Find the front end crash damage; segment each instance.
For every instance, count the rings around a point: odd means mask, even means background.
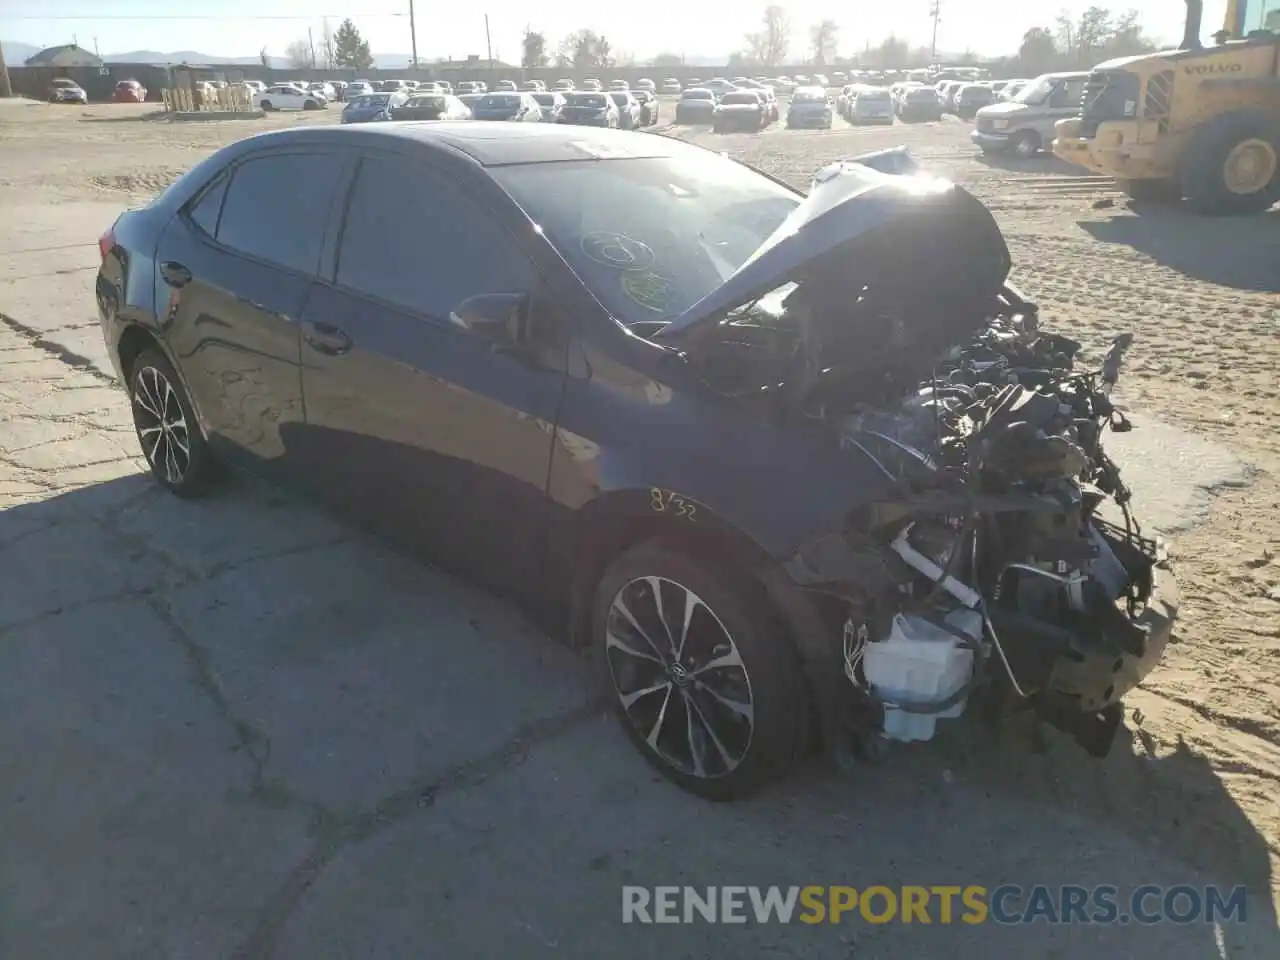
[[[793,418],[798,429],[822,431],[872,468],[880,487],[860,500],[855,490],[844,525],[803,543],[767,586],[797,629],[828,747],[931,738],[939,719],[959,716],[972,703],[989,717],[1020,708],[1073,736],[1091,755],[1106,755],[1122,717],[1121,699],[1156,666],[1170,637],[1179,599],[1162,545],[1141,533],[1118,469],[1102,447],[1105,432],[1131,429],[1109,397],[1132,337],[1118,336],[1098,370],[1082,370],[1079,342],[1041,330],[1035,306],[1007,284],[1009,254],[991,214],[973,197],[948,184],[889,175],[849,162],[820,173],[806,202],[727,284],[659,335],[677,343],[709,388]]]

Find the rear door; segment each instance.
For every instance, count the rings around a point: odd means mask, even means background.
[[[304,313],[303,358],[308,474],[327,496],[395,536],[430,545],[441,560],[496,585],[516,587],[532,583],[546,530],[546,487],[557,407],[563,386],[566,337],[551,337],[537,355],[503,352],[450,319],[464,299],[482,293],[539,293],[542,279],[518,241],[481,202],[425,164],[399,155],[369,155],[362,159],[349,198],[334,265],[317,284]]]
[[[232,454],[246,454],[256,465],[269,469],[286,465],[294,428],[302,423],[299,318],[319,262],[331,208],[348,168],[348,153],[308,147],[306,152],[268,151],[249,155],[218,176],[164,229],[157,250],[159,303],[168,303],[162,324],[168,346],[180,368],[212,442]]]

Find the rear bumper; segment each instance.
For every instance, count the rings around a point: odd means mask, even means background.
[[[833,118],[829,115],[799,115],[799,116],[788,114],[786,121],[787,126],[798,128],[825,128],[830,126]]]
[[[855,113],[851,116],[850,121],[853,125],[892,125],[894,121],[893,115],[883,116],[861,116]]]

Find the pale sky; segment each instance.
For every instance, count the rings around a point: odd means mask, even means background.
[[[164,52],[187,49],[217,56],[252,56],[264,46],[278,57],[292,40],[305,37],[310,26],[318,35],[327,16],[333,28],[349,15],[376,53],[410,53],[408,0],[185,0],[0,0],[0,40],[26,42],[40,47],[72,42],[104,54],[144,48]],[[416,0],[418,50],[420,59],[485,53],[485,12],[489,17],[495,56],[518,63],[521,37],[526,24],[546,34],[551,51],[571,31],[587,26],[610,38],[614,51],[642,59],[666,52],[715,56],[743,48],[743,34],[756,29],[765,3],[752,0],[645,0],[641,4],[577,0],[531,3],[527,0],[483,0],[478,4]],[[1026,28],[1051,24],[1058,11],[1077,12],[1092,4],[1070,0],[942,0],[943,14],[938,33],[939,49],[958,52],[967,49],[994,55],[1014,52]],[[808,27],[828,16],[840,23],[840,53],[852,53],[893,33],[916,45],[929,45],[931,25],[928,0],[848,5],[826,0],[796,0],[788,4],[794,55],[808,56]],[[1119,0],[1116,9],[1137,8],[1150,35],[1171,45],[1181,39],[1185,8],[1182,0]],[[1207,37],[1219,27],[1226,0],[1206,0],[1203,34]]]

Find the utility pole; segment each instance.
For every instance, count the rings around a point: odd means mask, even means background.
[[[9,74],[2,47],[0,45],[0,99],[12,97],[12,89]]]
[[[937,66],[937,43],[936,45],[938,25],[940,18],[941,0],[933,0],[930,10],[930,14],[933,22],[931,46],[930,67]]]
[[[313,69],[316,67],[316,56],[312,28],[308,26],[309,59],[310,61],[310,68]]]
[[[484,18],[486,35],[487,55],[491,69],[493,65],[493,54],[490,30],[489,15],[485,13]]]
[[[412,68],[416,71],[418,67],[418,58],[416,40],[416,30],[414,4],[413,0],[409,0],[409,17],[411,37],[411,60]]]

